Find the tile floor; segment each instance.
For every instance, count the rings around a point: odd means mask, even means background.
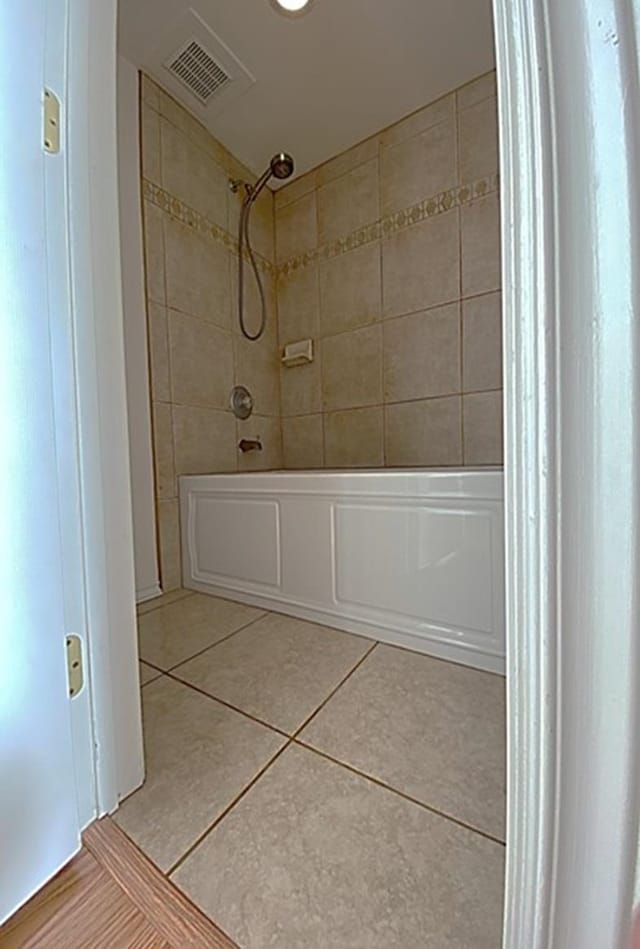
[[[499,949],[501,943],[505,802],[505,718],[504,679],[310,623],[208,596],[180,591],[144,605],[138,612],[147,779],[145,785],[122,805],[115,819],[161,869],[244,949]]]

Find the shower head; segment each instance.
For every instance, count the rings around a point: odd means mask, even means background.
[[[273,156],[267,168],[252,187],[247,186],[248,195],[245,202],[249,204],[253,203],[269,180],[272,177],[282,180],[290,177],[294,169],[294,162],[292,157],[286,153],[282,152]]]
[[[286,179],[292,175],[294,168],[294,163],[293,159],[289,154],[281,152],[277,154],[271,159],[270,168],[271,175],[279,179]]]

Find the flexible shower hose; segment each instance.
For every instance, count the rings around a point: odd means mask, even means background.
[[[238,280],[238,301],[240,329],[245,338],[251,341],[256,341],[263,335],[266,324],[266,303],[264,289],[256,261],[250,238],[249,223],[250,213],[254,198],[254,191],[247,193],[241,208],[239,228],[239,257]],[[250,333],[245,324],[244,303],[244,249],[246,245],[247,255],[251,264],[258,288],[260,298],[261,314],[260,326],[255,334]]]

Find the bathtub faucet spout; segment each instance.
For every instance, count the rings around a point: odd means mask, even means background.
[[[241,439],[238,446],[241,452],[245,453],[251,451],[262,451],[263,447],[261,441],[258,439],[253,440],[249,439]]]

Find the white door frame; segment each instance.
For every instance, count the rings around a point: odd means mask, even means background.
[[[126,397],[117,168],[116,101],[116,38],[117,0],[69,0],[68,67],[65,109],[68,182],[69,254],[77,401],[77,438],[85,580],[87,657],[92,700],[95,779],[95,818],[116,809],[120,800],[142,783],[144,772],[135,609],[132,515]]]
[[[638,34],[631,0],[494,0],[498,69],[501,148],[506,433],[505,496],[507,547],[508,736],[509,740],[507,865],[504,949],[621,949],[627,945],[638,824],[638,666],[640,375],[638,360],[640,204]]]
[[[637,298],[640,190],[637,31],[632,0],[494,0],[500,104],[505,342],[507,587],[509,782],[505,949],[623,949],[628,924],[637,840],[638,794],[634,748],[638,734],[638,526],[640,510],[636,454],[640,441]],[[141,779],[141,745],[133,610],[134,588],[118,244],[115,129],[115,0],[71,0],[70,175],[74,305],[76,314],[84,533],[87,563],[91,665],[98,760],[99,811],[111,810]]]

